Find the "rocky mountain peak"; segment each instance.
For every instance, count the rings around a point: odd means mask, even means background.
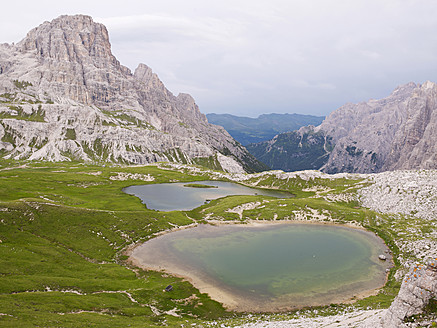
[[[51,22],[46,22],[30,31],[25,38],[16,45],[0,45],[0,156],[8,158],[21,158],[55,160],[91,160],[130,163],[147,163],[159,161],[171,161],[187,163],[209,163],[211,167],[219,168],[230,160],[236,163],[231,167],[247,167],[260,165],[244,148],[237,144],[223,128],[209,124],[192,97],[186,94],[173,95],[147,65],[140,63],[133,74],[112,55],[107,29],[87,15],[59,16]],[[224,161],[222,153],[230,157]]]
[[[424,82],[421,86],[420,84],[421,89],[435,89],[436,87],[436,83],[429,81]]]
[[[427,81],[422,84],[417,86],[412,95],[413,98],[422,97],[424,96],[429,98],[430,97],[436,97],[437,95],[437,84],[433,82],[429,81]]]
[[[410,83],[396,88],[388,97],[378,100],[374,100],[349,106],[346,113],[344,106],[328,117],[319,128],[333,137],[336,145],[325,168],[327,172],[349,171],[358,172],[377,172],[398,169],[411,169],[415,168],[434,169],[437,165],[435,140],[436,136],[437,116],[437,84],[428,81],[420,85]]]
[[[397,95],[404,97],[407,95],[411,94],[412,91],[417,88],[418,85],[417,84],[413,82],[410,82],[403,85],[400,85],[398,86],[394,89],[389,97],[394,97]]]
[[[105,26],[99,23],[94,22],[90,16],[80,15],[71,16],[63,15],[49,22],[45,22],[39,26],[31,30],[23,40],[18,45],[23,51],[36,50],[39,55],[45,59],[52,59],[62,61],[81,61],[84,57],[103,58],[110,61],[116,62],[116,58],[112,55],[108,32]]]
[[[49,22],[45,22],[39,26],[31,30],[24,39],[17,44],[16,49],[18,57],[26,56],[34,62],[34,69],[30,69],[28,62],[20,60],[15,60],[12,70],[16,72],[26,72],[25,76],[18,74],[24,79],[45,92],[49,91],[57,96],[71,99],[78,102],[90,105],[104,106],[113,100],[127,87],[122,81],[132,74],[127,67],[122,66],[112,53],[107,30],[104,25],[94,22],[91,17],[83,15],[61,16]]]
[[[135,70],[134,75],[134,76],[136,79],[146,84],[150,84],[149,83],[154,77],[156,77],[156,74],[153,73],[151,68],[146,65],[142,63],[141,62]]]
[[[181,93],[176,97],[178,106],[179,107],[186,112],[189,113],[195,117],[200,122],[204,123],[208,123],[206,116],[206,115],[202,114],[199,109],[193,97],[190,95],[186,93]]]

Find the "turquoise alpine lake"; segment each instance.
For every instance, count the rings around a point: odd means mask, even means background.
[[[218,226],[204,225],[165,234],[153,239],[134,249],[130,257],[136,264],[145,268],[164,271],[187,279],[202,292],[206,293],[229,308],[239,311],[263,311],[270,312],[342,302],[366,295],[385,284],[386,270],[391,264],[388,249],[380,238],[369,232],[337,225],[282,223],[272,224],[238,225],[222,225]],[[388,261],[382,261],[377,258],[379,254],[387,255]]]
[[[231,195],[260,195],[281,198],[289,198],[294,196],[290,193],[266,189],[259,189],[247,187],[236,183],[219,181],[195,181],[197,182],[174,183],[169,183],[142,185],[137,185],[124,188],[123,191],[129,194],[139,197],[144,204],[146,204],[147,208],[162,211],[185,210],[191,210],[202,205],[207,201]],[[201,186],[204,186],[212,188],[201,188]]]

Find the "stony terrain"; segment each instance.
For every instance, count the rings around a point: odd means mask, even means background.
[[[426,266],[419,264],[411,268],[410,272],[405,277],[398,295],[388,310],[384,314],[381,319],[381,327],[393,328],[405,327],[404,318],[410,317],[422,312],[422,310],[428,303],[430,299],[437,297],[437,257],[429,262]]]
[[[417,171],[400,171],[386,172],[379,174],[369,175],[367,180],[373,183],[369,186],[364,188],[359,191],[360,198],[363,205],[376,211],[382,213],[398,214],[396,222],[400,225],[393,224],[392,228],[398,232],[400,236],[396,239],[396,243],[399,248],[414,255],[409,258],[402,257],[398,258],[406,269],[414,265],[414,259],[418,259],[429,260],[437,257],[437,171],[433,170],[419,170]],[[405,226],[401,222],[405,219],[412,224]]]
[[[369,175],[367,179],[373,183],[369,186],[360,190],[362,205],[382,213],[400,213],[407,215],[428,220],[436,220],[437,216],[437,171],[433,170],[419,170],[417,171],[401,171],[385,172],[381,174],[377,174]]]
[[[287,170],[319,169],[328,173],[346,172],[371,173],[404,169],[437,169],[437,145],[435,141],[437,137],[437,84],[428,81],[422,84],[409,83],[395,89],[388,97],[378,100],[372,100],[356,104],[346,104],[333,112],[317,127],[305,127],[295,132],[279,135],[270,141],[248,146],[249,150],[259,159],[272,168]]]
[[[119,63],[112,53],[107,30],[102,24],[95,23],[90,16],[62,16],[50,22],[46,22],[29,32],[23,40],[16,44],[0,44],[0,156],[5,158],[59,161],[72,160],[101,161],[138,164],[162,161],[171,161],[185,163],[198,163],[217,168],[238,172],[255,170],[261,168],[258,162],[221,127],[209,124],[191,96],[187,94],[173,95],[147,65],[139,64],[134,73]]]

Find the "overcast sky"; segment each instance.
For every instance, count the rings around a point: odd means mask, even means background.
[[[126,66],[134,70],[139,63],[148,64],[174,94],[181,92],[192,94],[203,113],[228,113],[254,117],[263,113],[296,113],[318,115],[326,115],[347,102],[358,102],[387,96],[398,85],[410,82],[422,83],[428,80],[437,82],[437,1],[431,0],[230,0],[213,1],[203,0],[114,0],[33,1],[10,1],[1,5],[0,42],[12,43],[21,40],[31,28],[62,14],[87,14],[107,26],[114,55]]]

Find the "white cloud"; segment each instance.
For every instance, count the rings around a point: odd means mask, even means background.
[[[193,20],[187,17],[180,16],[156,15],[146,14],[142,15],[127,16],[103,18],[96,18],[96,20],[103,23],[114,33],[131,34],[132,36],[139,37],[144,33],[151,38],[145,39],[141,42],[162,41],[171,41],[185,39],[194,39],[198,41],[203,41],[220,44],[226,44],[238,41],[235,37],[235,33],[241,29],[239,22],[226,19],[221,19],[213,18]]]

